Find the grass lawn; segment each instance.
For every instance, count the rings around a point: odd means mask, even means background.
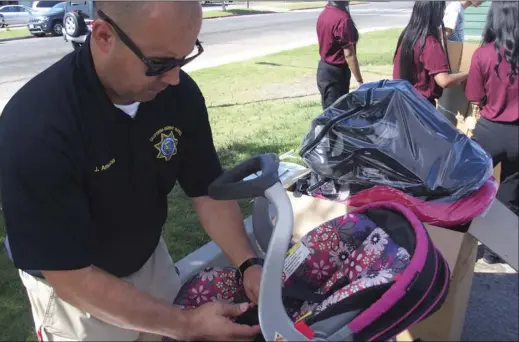
[[[282,153],[292,149],[297,149],[313,118],[321,113],[320,101],[317,96],[294,98],[297,87],[307,86],[315,93],[315,74],[318,57],[316,47],[312,46],[284,52],[239,63],[196,71],[190,73],[200,86],[206,98],[216,145],[220,156],[225,167],[232,167],[239,161],[254,155],[266,152]],[[0,247],[0,341],[15,340],[35,340],[30,312],[24,290],[21,286],[17,273],[9,263],[2,247]],[[178,260],[208,241],[207,236],[199,226],[194,212],[178,186],[169,196],[169,211],[165,229],[165,239],[174,258]],[[384,78],[390,70],[393,51],[400,29],[362,34],[358,52],[362,69]],[[0,246],[3,246],[4,234],[2,217],[0,214]],[[243,201],[242,206],[245,217],[250,214],[248,202]]]
[[[274,98],[280,98],[290,96],[303,85],[309,82],[313,92],[317,91],[315,84],[315,72],[319,58],[317,46],[313,45],[296,49],[256,59],[193,72],[190,74],[196,78],[206,97],[207,104],[210,109]],[[392,64],[394,50],[401,28],[393,29],[362,34],[358,46],[358,58],[362,69],[381,74],[387,74],[388,66]],[[352,84],[356,83],[353,79]]]
[[[272,13],[268,11],[263,11],[251,9],[227,9],[226,11],[216,10],[203,12],[203,17],[204,19],[208,19],[218,17],[236,16],[241,15],[259,14],[268,13]]]
[[[0,39],[15,38],[20,37],[31,36],[31,35],[27,28],[15,28],[13,29],[2,29],[0,32]]]

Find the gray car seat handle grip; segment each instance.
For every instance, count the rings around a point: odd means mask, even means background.
[[[231,169],[226,171],[210,184],[208,191],[210,197],[217,200],[228,200],[247,199],[264,196],[265,191],[280,180],[278,175],[279,161],[278,156],[272,153],[268,153],[252,157],[240,163]],[[249,180],[243,180],[248,176],[256,174],[261,171],[261,175]]]
[[[224,200],[245,199],[259,197],[264,197],[272,203],[278,213],[272,237],[269,244],[265,259],[260,287],[258,311],[260,325],[264,338],[268,341],[283,339],[287,341],[307,341],[308,339],[295,328],[294,324],[286,312],[282,299],[282,277],[286,252],[292,237],[293,227],[293,215],[292,206],[287,194],[280,181],[278,172],[279,166],[279,160],[275,154],[270,153],[256,156],[246,160],[219,176],[209,187],[209,197],[218,200]],[[249,180],[243,180],[251,175],[256,174],[261,171],[261,175]]]
[[[285,259],[289,244],[291,240],[293,231],[293,214],[292,205],[285,190],[279,181],[265,191],[265,196],[268,201],[272,203],[277,214],[274,227],[271,238],[268,244],[263,269],[260,290],[258,309],[260,326],[264,337],[266,341],[309,341],[307,337],[298,331],[291,318],[289,317],[283,304],[282,284]]]

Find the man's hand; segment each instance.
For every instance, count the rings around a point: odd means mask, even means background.
[[[218,302],[211,302],[203,305],[196,309],[188,310],[188,339],[194,341],[206,340],[209,341],[252,341],[261,331],[259,325],[252,326],[234,323],[231,319],[238,317],[247,311],[252,306],[246,303],[236,304],[230,304]]]
[[[185,329],[189,326],[186,311],[141,291],[133,285],[93,266],[78,270],[64,271],[43,271],[44,276],[59,298],[82,311],[88,312],[94,317],[109,324],[125,329],[165,336],[183,341],[189,332]]]
[[[243,285],[247,296],[252,303],[258,304],[260,286],[263,267],[259,265],[253,265],[246,269],[243,276]]]

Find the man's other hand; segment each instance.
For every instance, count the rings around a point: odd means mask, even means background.
[[[212,302],[203,305],[196,309],[187,311],[189,326],[188,339],[194,341],[206,340],[207,341],[253,341],[257,334],[261,332],[259,325],[252,326],[234,323],[232,319],[240,316],[248,310],[253,305],[248,303],[234,304],[230,304],[219,302]]]

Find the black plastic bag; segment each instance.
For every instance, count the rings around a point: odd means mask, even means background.
[[[308,166],[323,179],[329,179],[341,184],[355,184],[367,188],[377,185],[384,185],[396,188],[426,200],[452,200],[463,196],[479,188],[493,173],[492,159],[480,146],[458,130],[430,103],[412,87],[409,82],[401,80],[384,80],[365,84],[355,91],[343,96],[312,121],[310,130],[303,140],[299,154]]]

